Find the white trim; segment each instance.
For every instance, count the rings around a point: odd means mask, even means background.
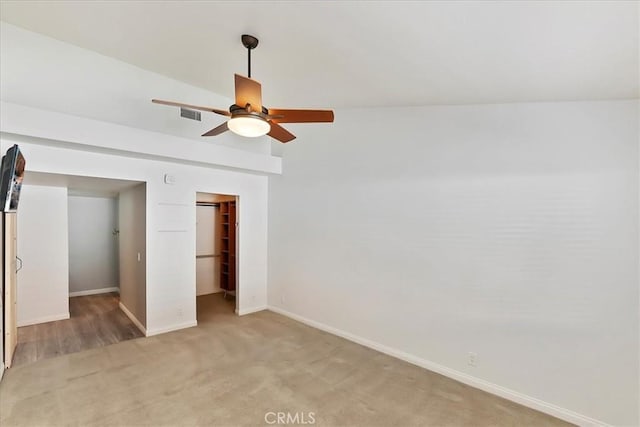
[[[236,309],[235,312],[240,316],[241,316],[261,311],[266,310],[269,308],[265,305],[261,306],[253,307],[241,309]]]
[[[147,335],[146,329],[141,323],[125,305],[120,301],[119,304],[120,309],[125,313],[125,314],[146,337]]]
[[[0,382],[2,379],[4,374],[5,368],[4,362],[2,361],[0,361]],[[1,355],[2,359],[4,359],[4,355]]]
[[[106,287],[108,288],[93,289],[89,290],[69,292],[69,297],[84,296],[108,293],[115,292],[119,293],[119,287]]]
[[[70,318],[69,312],[65,312],[67,313],[41,317],[39,318],[25,320],[17,322],[17,327],[29,326],[30,325],[44,323],[61,320],[65,320]]]
[[[433,362],[344,331],[290,312],[279,307],[269,305],[268,310],[340,337],[431,371],[435,372],[463,383],[528,407],[581,426],[609,426],[606,423],[518,392]]]
[[[173,325],[169,327],[154,329],[147,331],[146,336],[148,337],[161,334],[178,330],[197,326],[197,321],[191,321],[180,324]]]

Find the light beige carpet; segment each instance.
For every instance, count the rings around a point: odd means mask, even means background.
[[[561,421],[323,332],[311,328],[271,312],[263,312],[241,317],[233,315],[233,304],[219,294],[198,298],[198,327],[149,338],[141,338],[19,366],[7,371],[0,387],[0,423],[2,427],[16,426],[75,425],[83,426],[194,425],[213,426],[262,425],[282,421],[331,426],[541,426],[567,425]],[[278,413],[289,414],[289,418],[278,418]]]

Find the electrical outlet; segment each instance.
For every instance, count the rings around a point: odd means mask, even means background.
[[[474,367],[478,366],[477,365],[477,353],[473,352],[469,352],[468,355],[468,365]]]
[[[281,295],[281,303],[283,303],[283,305],[286,301],[285,295]]]
[[[177,312],[177,316],[180,318],[184,317],[183,316],[183,311],[182,309],[178,309]]]

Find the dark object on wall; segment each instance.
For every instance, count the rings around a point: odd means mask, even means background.
[[[20,151],[18,145],[13,145],[2,159],[0,181],[0,200],[3,212],[13,212],[17,211],[20,193],[25,170],[26,162],[24,157]]]

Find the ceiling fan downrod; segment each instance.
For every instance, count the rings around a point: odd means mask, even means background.
[[[248,52],[248,77],[251,78],[251,50],[252,50],[258,46],[259,40],[255,37],[251,35],[245,34],[241,35],[242,44],[247,48]]]

